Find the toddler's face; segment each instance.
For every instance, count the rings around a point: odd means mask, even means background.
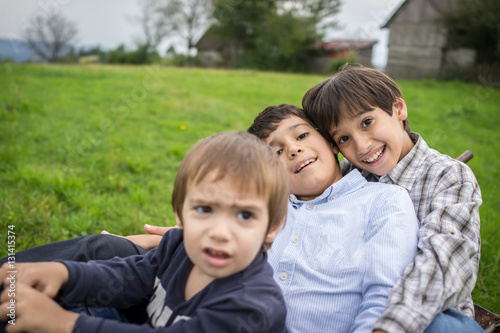
[[[266,196],[258,195],[256,189],[252,187],[244,193],[227,177],[214,182],[215,175],[212,173],[207,175],[197,185],[189,184],[182,211],[183,221],[176,221],[184,228],[184,240],[186,252],[193,263],[206,277],[210,279],[227,277],[244,269],[253,261],[260,250],[264,241],[272,241],[276,235],[267,232],[269,217]]]

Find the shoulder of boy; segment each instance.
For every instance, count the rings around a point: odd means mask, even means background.
[[[428,165],[426,174],[439,178],[438,182],[445,182],[451,185],[456,185],[457,183],[461,183],[470,182],[476,184],[477,182],[475,175],[471,168],[467,165],[447,155],[440,153],[436,151],[437,154],[428,159]]]

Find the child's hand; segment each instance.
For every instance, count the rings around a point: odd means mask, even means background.
[[[0,319],[5,320],[6,318],[14,324],[7,324],[6,332],[10,333],[19,332],[37,332],[44,333],[71,332],[79,316],[77,313],[67,311],[60,307],[55,301],[38,291],[23,283],[17,282],[15,290],[15,309],[13,314],[8,307],[12,302],[7,288],[1,293]]]
[[[39,291],[50,298],[54,298],[58,293],[60,289],[64,287],[68,280],[68,270],[64,264],[57,262],[40,262],[38,263],[17,263],[12,266],[14,264],[9,263],[5,263],[0,270],[0,280],[3,284],[4,290],[9,290],[12,283],[23,283]]]
[[[148,224],[144,224],[144,229],[148,234],[161,236],[163,237],[166,233],[167,232],[173,228],[177,228],[177,226],[173,227],[166,227],[152,226]]]

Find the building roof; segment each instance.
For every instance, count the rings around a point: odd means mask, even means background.
[[[224,38],[220,35],[216,26],[211,26],[203,35],[194,46],[199,50],[197,51],[216,50],[222,48],[228,44],[228,40]]]
[[[427,1],[439,11],[446,10],[451,10],[455,8],[456,8],[456,0],[418,0],[421,1]],[[412,1],[413,0],[403,0],[399,6],[394,12],[384,25],[383,24],[382,28],[389,28],[395,18],[398,14],[408,3]]]

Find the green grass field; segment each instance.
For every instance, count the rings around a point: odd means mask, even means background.
[[[145,223],[156,225],[174,225],[174,218],[170,204],[173,182],[177,168],[187,149],[199,139],[218,131],[245,130],[259,112],[268,105],[286,102],[299,105],[306,90],[323,78],[319,76],[260,72],[143,67],[22,65],[2,64],[0,70],[0,226],[6,244],[0,247],[1,256],[7,255],[7,226],[14,225],[17,251],[38,245],[83,235],[99,233],[103,229],[120,234],[140,233]],[[476,156],[468,163],[475,173],[481,187],[484,202],[480,209],[481,217],[482,251],[480,273],[473,295],[476,302],[500,314],[500,216],[496,210],[500,207],[499,122],[500,91],[478,85],[454,82],[420,81],[398,81],[408,106],[411,129],[422,134],[430,146],[454,157],[469,148]]]

